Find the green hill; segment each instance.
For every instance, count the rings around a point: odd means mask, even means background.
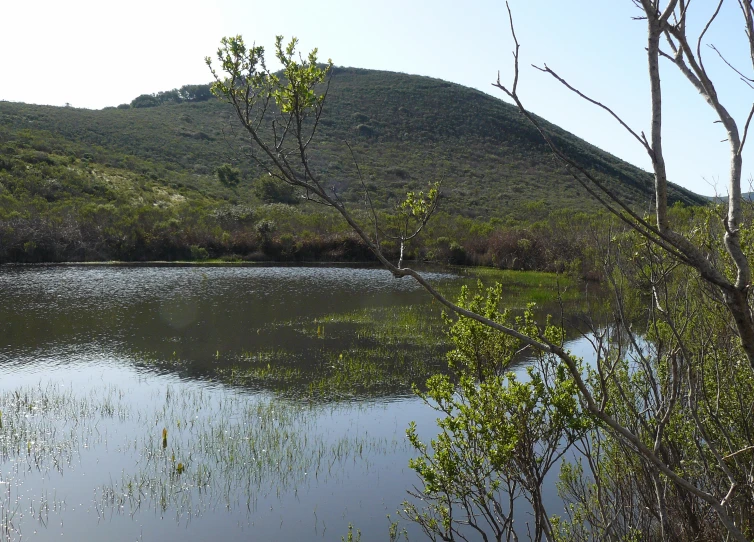
[[[199,85],[135,99],[130,105],[94,110],[0,102],[0,231],[7,232],[0,250],[0,261],[17,259],[22,247],[40,246],[55,228],[48,224],[37,238],[19,236],[19,228],[37,229],[53,215],[73,229],[76,224],[108,213],[121,220],[152,220],[155,224],[177,220],[184,227],[190,226],[189,214],[204,229],[228,229],[215,218],[236,212],[227,209],[245,206],[256,218],[266,216],[251,186],[260,174],[246,157],[247,146],[228,106],[207,95],[206,86]],[[387,209],[402,199],[408,189],[425,187],[429,182],[442,181],[442,209],[452,215],[483,220],[529,220],[559,209],[591,211],[598,205],[567,175],[536,132],[514,107],[479,91],[427,77],[350,68],[335,68],[319,137],[312,151],[314,164],[328,185],[336,188],[341,197],[357,206],[362,198],[355,166],[344,140],[351,143],[376,203]],[[586,167],[604,179],[625,201],[646,210],[653,196],[652,176],[546,122],[560,145]],[[216,168],[227,162],[242,170],[242,181],[235,191],[217,182]],[[110,238],[98,242],[102,248],[76,259],[130,255],[128,251],[109,249]],[[674,186],[670,198],[690,204],[703,204],[705,199]],[[106,236],[107,224],[79,224],[83,236]],[[200,235],[183,234],[185,243],[201,247],[210,244]],[[295,213],[305,215],[322,211],[317,206],[299,205]],[[184,249],[164,254],[177,257],[186,253]],[[132,245],[137,241],[126,239],[120,245]],[[178,224],[172,224],[172,233],[181,231]],[[216,245],[210,252],[223,252]]]

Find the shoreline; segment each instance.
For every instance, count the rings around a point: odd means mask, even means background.
[[[164,260],[142,261],[114,261],[48,262],[14,262],[0,263],[0,271],[4,268],[33,267],[141,267],[166,268],[189,267],[292,267],[325,268],[344,268],[385,269],[379,262],[363,261],[350,262],[334,261],[300,261],[296,262],[274,261],[171,261]],[[410,262],[413,268],[419,270],[458,269],[472,269],[476,266],[454,266],[431,262],[415,262]]]

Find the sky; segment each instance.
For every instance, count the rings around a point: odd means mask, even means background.
[[[4,22],[0,38],[0,100],[98,109],[129,102],[138,95],[168,90],[187,84],[207,83],[211,77],[203,59],[214,54],[222,36],[242,34],[246,41],[265,46],[271,54],[276,34],[299,38],[302,51],[318,47],[320,60],[331,58],[336,65],[395,71],[434,77],[476,88],[504,100],[502,92],[491,86],[499,74],[504,85],[513,81],[512,42],[505,3],[499,0],[381,0],[337,0],[303,1],[220,0],[212,2],[189,0],[131,0],[127,2],[92,0],[36,0],[32,2],[0,1]],[[510,0],[521,56],[520,94],[526,108],[614,155],[649,171],[651,165],[644,149],[608,115],[570,93],[551,77],[530,66],[547,64],[584,93],[614,109],[635,131],[649,134],[650,107],[645,48],[646,22],[631,19],[639,13],[631,0]],[[729,153],[722,126],[715,123],[714,112],[669,62],[662,63],[665,156],[671,181],[704,195],[726,194]],[[702,54],[724,104],[743,127],[754,97],[754,92],[706,46],[713,43],[740,71],[753,75],[737,1],[726,0],[720,15],[702,42]],[[698,31],[717,3],[704,0],[692,4],[691,31]],[[751,172],[752,142],[744,154],[744,190],[748,190]]]

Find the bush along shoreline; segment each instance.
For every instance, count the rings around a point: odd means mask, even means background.
[[[233,209],[210,210],[202,207],[190,207],[179,209],[133,208],[94,204],[73,208],[62,207],[42,209],[34,206],[0,216],[0,264],[17,263],[149,262],[154,261],[208,262],[212,261],[301,263],[307,262],[362,263],[377,264],[377,260],[361,239],[349,231],[327,231],[332,221],[329,216],[289,213],[278,206],[265,206],[249,212],[250,216],[227,220]],[[590,255],[586,233],[561,228],[567,235],[553,235],[557,228],[543,225],[505,227],[490,223],[456,221],[454,225],[441,218],[408,247],[405,260],[455,265],[495,267],[502,269],[562,272],[567,271],[588,279],[598,278],[589,262]],[[386,240],[382,248],[391,258],[398,259],[398,245]]]
[[[0,195],[0,264],[20,263],[151,262],[348,263],[377,264],[377,260],[363,241],[329,212],[302,212],[302,205],[268,204],[254,207],[248,205],[181,202],[168,206],[150,204],[117,206],[109,203],[86,203],[34,201],[8,206],[8,199]],[[453,217],[440,213],[432,219],[421,236],[411,241],[404,257],[406,261],[514,270],[556,272],[587,280],[601,280],[594,242],[596,233],[607,228],[619,229],[619,225],[605,215],[555,211],[530,224]],[[677,206],[673,215],[685,222],[697,220],[705,213],[696,208]],[[399,246],[391,240],[382,241],[382,249],[391,259],[398,260]]]

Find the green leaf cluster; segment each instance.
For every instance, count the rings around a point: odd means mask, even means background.
[[[407,430],[408,439],[420,455],[409,463],[421,480],[423,507],[411,501],[404,502],[403,516],[419,524],[430,535],[446,540],[457,539],[469,525],[499,537],[514,534],[512,509],[507,514],[503,507],[521,497],[537,510],[541,508],[541,488],[544,478],[572,443],[583,436],[592,426],[592,420],[582,412],[575,385],[568,373],[553,357],[541,355],[521,376],[509,370],[520,348],[519,342],[472,319],[461,317],[454,321],[445,316],[449,336],[454,348],[448,355],[449,364],[457,380],[448,375],[435,375],[427,381],[427,391],[418,394],[442,415],[437,421],[440,432],[427,446],[420,438],[413,422]],[[507,311],[498,312],[503,288],[498,284],[470,298],[467,288],[462,289],[458,304],[505,326],[515,326],[520,332],[540,334],[530,307],[522,317],[513,319]],[[537,512],[536,530],[547,530],[547,519]],[[542,331],[557,340],[559,330]]]
[[[215,80],[211,88],[213,93],[218,97],[229,102],[246,104],[246,113],[250,114],[253,107],[260,102],[265,104],[272,100],[283,114],[297,113],[301,122],[310,111],[321,107],[325,99],[325,94],[318,93],[317,87],[325,82],[332,68],[332,60],[323,67],[317,62],[317,48],[313,49],[306,58],[297,55],[296,48],[299,40],[294,37],[284,46],[283,36],[277,36],[275,43],[275,56],[283,67],[281,75],[270,72],[266,65],[264,47],[253,45],[249,48],[241,35],[221,38],[221,46],[215,54],[220,66],[220,71],[215,71],[211,57],[206,57],[205,62],[209,67]]]

